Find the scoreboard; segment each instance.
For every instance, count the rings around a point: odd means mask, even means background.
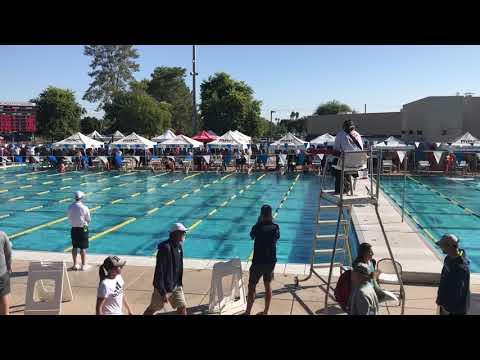
[[[0,102],[0,133],[6,134],[13,133],[36,133],[36,105],[28,102]]]

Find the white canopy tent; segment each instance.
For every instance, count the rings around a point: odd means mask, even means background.
[[[172,139],[176,137],[175,133],[169,129],[167,129],[164,133],[151,139],[153,141],[157,143],[161,143],[167,140],[168,140]]]
[[[121,132],[117,130],[111,137],[113,137],[113,141],[117,141],[125,137],[126,136],[121,133]]]
[[[301,148],[306,149],[308,146],[308,142],[303,141],[305,140],[300,139],[291,133],[288,133],[280,139],[270,144],[270,147],[277,148],[277,149],[286,148]]]
[[[173,138],[167,140],[163,142],[158,145],[159,147],[170,148],[174,148],[178,147],[183,148],[197,148],[203,146],[203,143],[195,140],[187,136],[183,135],[178,135]]]
[[[314,146],[321,145],[333,146],[335,142],[335,136],[330,135],[329,133],[324,133],[326,134],[321,135],[310,141],[310,145]]]
[[[220,137],[213,141],[208,143],[208,147],[215,148],[230,148],[245,149],[249,141],[245,138],[240,137],[238,134],[232,131],[228,131]]]
[[[156,144],[156,143],[139,135],[133,132],[131,134],[121,139],[110,144],[111,147],[124,148],[130,149],[133,148],[146,149],[153,148]]]
[[[391,136],[386,139],[374,145],[373,146],[374,149],[381,150],[402,151],[410,150],[414,150],[416,148],[412,145],[408,145],[402,141],[392,136]]]
[[[441,144],[440,149],[447,150],[455,152],[480,152],[480,139],[476,138],[471,133],[467,132],[459,137],[455,139],[450,143],[445,143]]]
[[[103,142],[98,141],[91,138],[78,132],[63,140],[52,144],[52,147],[59,148],[81,148],[85,149],[92,148],[100,148],[104,146]]]
[[[109,137],[101,134],[99,132],[95,130],[95,131],[87,135],[89,137],[95,140],[99,141],[104,142],[109,140]]]
[[[239,136],[236,137],[240,137],[238,138],[246,140],[246,143],[250,143],[251,141],[251,137],[246,135],[241,132],[237,130],[234,130],[233,133]]]

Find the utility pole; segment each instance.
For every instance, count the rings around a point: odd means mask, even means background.
[[[272,110],[270,112],[271,123],[270,130],[270,136],[273,137],[273,117],[272,119],[273,113],[276,113],[276,111]]]
[[[366,104],[364,104],[364,113],[366,114],[367,113],[366,108]]]
[[[192,72],[189,74],[192,76],[192,80],[193,80],[192,84],[193,92],[192,90],[193,102],[193,116],[192,120],[193,134],[196,134],[197,116],[196,95],[196,75],[198,75],[198,73],[196,73],[196,47],[197,46],[193,45],[192,62]]]

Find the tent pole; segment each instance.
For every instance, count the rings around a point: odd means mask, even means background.
[[[403,189],[402,204],[402,222],[404,222],[405,203],[406,189],[406,181],[408,165],[408,152],[405,156],[405,162],[404,181]]]

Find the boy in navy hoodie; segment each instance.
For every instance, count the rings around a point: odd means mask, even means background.
[[[272,208],[268,205],[263,205],[261,209],[261,213],[256,224],[251,229],[250,235],[254,242],[254,249],[252,263],[250,269],[248,290],[246,315],[250,315],[251,309],[255,300],[256,290],[256,286],[262,276],[265,288],[265,306],[264,311],[258,314],[267,316],[272,296],[271,283],[274,277],[274,270],[276,262],[276,244],[280,236],[279,226],[273,222],[272,215]]]

